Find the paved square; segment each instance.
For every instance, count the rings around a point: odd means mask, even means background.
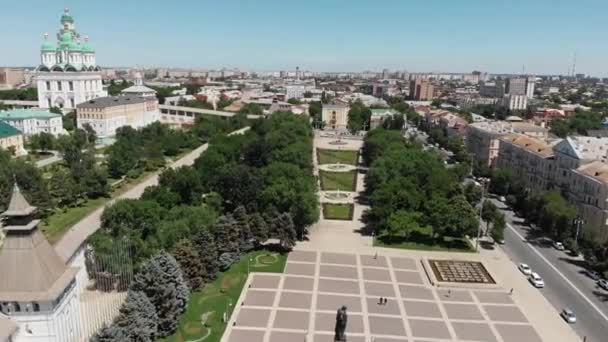
[[[229,323],[222,342],[284,342],[298,341],[321,342],[332,341],[337,309],[344,305],[348,308],[347,334],[349,342],[370,342],[374,336],[374,342],[439,342],[456,341],[479,342],[541,342],[540,338],[523,313],[513,301],[507,290],[467,288],[434,287],[428,279],[420,259],[351,254],[308,252],[297,251],[290,254],[284,274],[252,274]],[[386,304],[380,304],[380,296],[387,299]]]
[[[409,323],[411,327],[413,336],[418,337],[430,338],[451,339],[451,336],[448,329],[446,324],[442,321],[430,320],[426,320],[410,319]]]
[[[482,323],[470,323],[452,322],[452,326],[454,329],[458,338],[458,339],[475,341],[492,342],[497,341],[489,325]]]
[[[441,318],[442,316],[440,311],[438,305],[433,302],[421,301],[403,301],[405,310],[407,316],[422,317],[437,318]]]
[[[283,285],[283,289],[288,290],[313,291],[314,283],[314,278],[302,277],[290,276],[286,276]]]

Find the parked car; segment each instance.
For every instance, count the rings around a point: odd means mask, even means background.
[[[560,315],[566,322],[571,324],[576,323],[577,320],[575,315],[571,310],[567,309],[563,309],[560,314]]]
[[[599,287],[600,287],[605,290],[608,291],[608,280],[603,279],[599,279],[597,283]]]
[[[586,271],[585,269],[585,274],[592,279],[597,281],[598,280],[599,280],[601,276],[600,275],[598,272],[591,270],[587,269]]]
[[[542,288],[546,285],[545,284],[543,280],[537,273],[533,272],[530,274],[529,281],[534,287],[538,288]]]
[[[521,263],[518,267],[520,271],[524,274],[529,276],[530,275],[532,274],[532,270],[527,264],[523,263]]]
[[[566,249],[565,248],[562,242],[556,241],[553,242],[553,247],[558,250],[562,251]]]

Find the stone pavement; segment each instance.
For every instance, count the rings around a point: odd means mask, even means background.
[[[539,327],[529,314],[527,307],[522,305],[517,291],[512,296],[505,290],[449,288],[438,288],[431,285],[424,271],[419,257],[409,256],[344,253],[307,251],[300,250],[290,253],[284,274],[271,274],[255,273],[250,276],[221,342],[257,342],[306,341],[313,342],[332,341],[336,310],[343,305],[347,305],[349,317],[347,331],[348,341],[410,342],[483,341],[503,342],[578,341],[575,335],[568,333],[569,328],[554,315],[545,318],[553,331],[550,335],[543,325]],[[385,305],[378,304],[380,296],[388,299]]]

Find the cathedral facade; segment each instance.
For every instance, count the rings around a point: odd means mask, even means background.
[[[40,55],[41,61],[36,74],[39,108],[46,108],[56,107],[67,110],[75,109],[78,104],[95,98],[107,96],[107,92],[103,90],[101,71],[96,62],[95,51],[86,35],[81,42],[81,35],[76,31],[73,18],[68,9],[66,9],[61,17],[61,26],[57,36],[57,44],[52,43],[49,39],[49,35],[45,33]]]

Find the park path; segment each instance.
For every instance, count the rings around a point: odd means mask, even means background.
[[[124,193],[108,202],[106,205],[100,207],[71,227],[54,246],[58,254],[67,262],[73,257],[76,252],[89,236],[99,229],[101,224],[101,216],[105,207],[111,205],[118,199],[132,199],[139,198],[147,187],[157,185],[159,176],[162,171],[158,171],[147,178]],[[208,148],[209,144],[204,144],[195,149],[173,163],[168,167],[175,168],[192,165],[197,158]],[[246,127],[229,134],[241,134],[247,131],[250,127]]]

